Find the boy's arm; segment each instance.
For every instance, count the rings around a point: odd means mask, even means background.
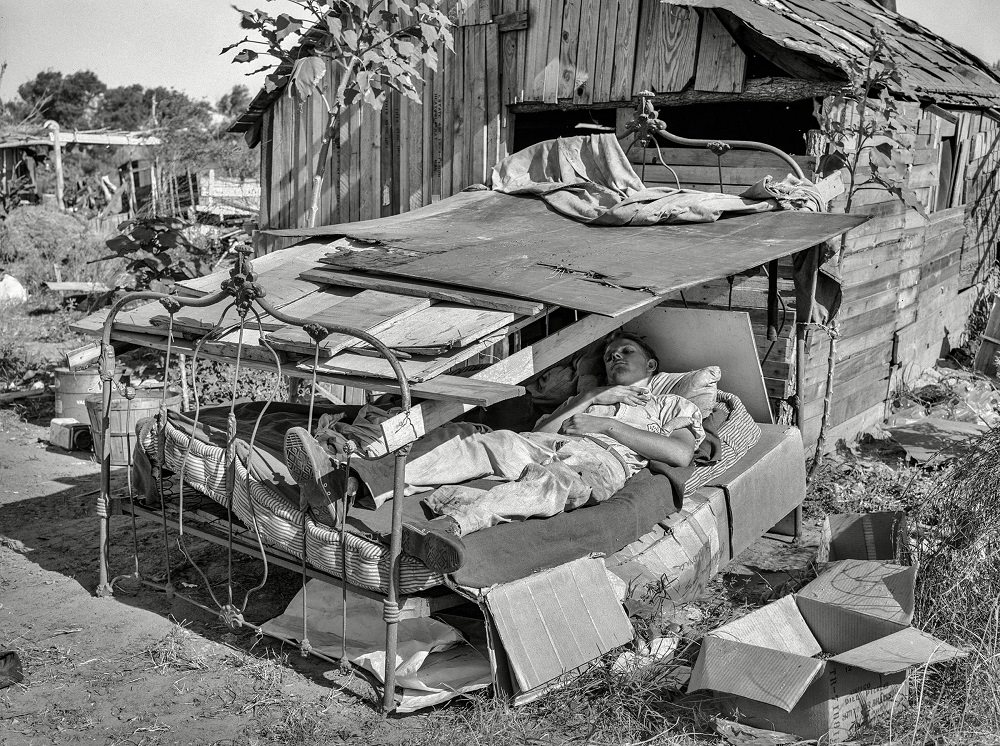
[[[695,446],[695,437],[691,431],[686,428],[679,429],[667,434],[651,432],[634,427],[615,419],[578,413],[565,417],[562,432],[573,435],[601,434],[612,438],[635,452],[644,459],[659,461],[671,466],[688,466],[693,459]]]
[[[565,421],[574,416],[583,414],[591,405],[611,405],[621,403],[631,404],[637,406],[648,400],[649,396],[648,389],[636,386],[611,386],[590,390],[568,400],[551,414],[539,419],[534,429],[535,432],[559,433]]]

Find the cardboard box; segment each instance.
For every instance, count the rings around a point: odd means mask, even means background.
[[[905,685],[909,667],[951,660],[966,653],[908,625],[912,619],[916,568],[872,561],[848,560],[833,563],[801,591],[755,611],[706,635],[689,684],[689,691],[714,690],[725,714],[751,726],[790,733],[805,739],[826,738],[832,743],[850,739],[855,731],[887,713]]]
[[[528,702],[564,682],[564,677],[581,669],[605,653],[634,640],[633,628],[610,582],[602,559],[587,557],[488,589],[480,605],[485,609],[487,638],[494,681],[500,691],[513,698],[516,705]]]
[[[904,564],[910,564],[906,515],[903,511],[888,511],[863,514],[836,514],[827,516],[822,527],[817,562],[822,563],[847,559],[882,560]]]
[[[92,440],[89,424],[82,423],[74,418],[55,418],[50,421],[49,444],[68,450],[77,451],[91,450]]]

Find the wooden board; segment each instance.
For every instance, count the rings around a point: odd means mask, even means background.
[[[635,64],[637,35],[640,3],[636,0],[618,0],[615,42],[614,47],[614,63],[609,98],[613,101],[629,101],[632,96],[632,87]]]
[[[415,382],[427,381],[440,374],[453,369],[462,363],[489,349],[509,336],[535,320],[531,318],[522,318],[512,323],[497,329],[488,335],[463,347],[451,350],[442,355],[424,355],[414,354],[400,361],[407,380]],[[343,351],[322,362],[318,370],[322,372],[352,375],[370,378],[394,378],[395,374],[386,360],[378,355],[359,354],[353,349]],[[306,361],[303,366],[311,366],[311,361]]]
[[[302,273],[300,277],[320,284],[387,291],[402,295],[421,297],[525,315],[533,315],[542,311],[544,304],[528,300],[506,297],[459,287],[451,287],[397,277],[370,274],[362,272],[349,272],[339,271],[332,267],[324,267],[311,269]]]
[[[631,93],[636,94],[644,90],[651,90],[658,93],[683,91],[694,77],[698,35],[699,17],[694,9],[657,2],[643,2],[642,6],[633,82]]]
[[[747,58],[734,39],[719,20],[715,12],[707,9],[702,16],[701,34],[697,59],[694,89],[700,91],[733,92],[742,92],[744,87]]]
[[[482,309],[440,302],[402,319],[398,319],[391,325],[378,334],[378,339],[389,348],[443,348],[448,349],[466,346],[516,321],[519,317],[512,313]]]
[[[720,389],[736,394],[757,422],[772,423],[771,410],[749,318],[747,313],[693,309],[657,308],[626,325],[627,330],[637,333],[660,355],[661,370],[668,372],[685,372],[716,364],[724,371],[718,385]]]
[[[348,291],[329,290],[320,291],[301,301],[290,305],[285,309],[288,314],[312,324],[346,326],[376,334],[387,328],[395,321],[429,307],[432,302],[428,299],[411,297],[371,290],[364,290],[349,297],[345,295]],[[314,341],[302,328],[285,326],[268,334],[268,340],[276,349],[308,355],[314,352]],[[319,342],[320,356],[328,356],[360,342],[355,336],[334,333]]]

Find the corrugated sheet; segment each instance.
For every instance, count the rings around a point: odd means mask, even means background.
[[[949,104],[992,107],[1000,103],[1000,79],[983,61],[908,18],[887,10],[869,0],[663,0],[669,4],[729,11],[750,29],[788,49],[847,70],[850,60],[866,59],[871,49],[871,29],[880,26],[901,50],[900,61],[905,77],[905,85],[922,97]]]

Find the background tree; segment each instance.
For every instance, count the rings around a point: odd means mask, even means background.
[[[35,78],[18,86],[18,94],[28,107],[37,106],[44,118],[56,120],[63,128],[86,128],[91,126],[97,111],[101,98],[108,87],[90,70],[79,71],[66,76],[56,71],[48,70],[39,73]]]
[[[252,99],[249,88],[245,85],[237,84],[227,93],[220,97],[216,104],[216,110],[230,123],[234,121],[247,110]]]
[[[313,178],[313,200],[308,213],[308,225],[315,226],[330,147],[340,117],[345,107],[363,101],[378,110],[389,93],[395,91],[420,104],[421,99],[416,87],[422,79],[422,68],[436,70],[439,50],[452,49],[451,22],[440,9],[440,0],[419,1],[411,6],[404,0],[290,0],[302,10],[297,16],[285,12],[274,17],[263,10],[241,10],[241,27],[260,38],[251,39],[250,34],[221,51],[238,50],[233,62],[256,64],[254,72],[271,71],[265,81],[265,88],[272,91],[287,83],[302,102],[311,96],[320,96],[328,113],[316,173]],[[329,62],[337,73],[334,81],[325,81]],[[292,71],[287,75],[279,74],[278,68],[283,65]]]

